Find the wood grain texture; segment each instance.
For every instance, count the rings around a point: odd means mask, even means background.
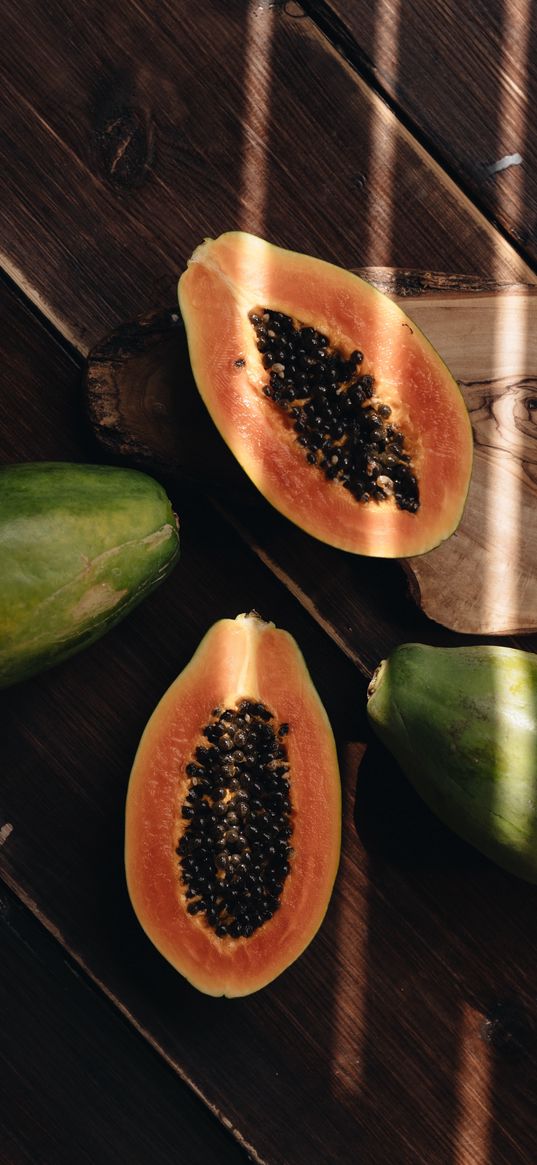
[[[4,1165],[71,1165],[75,1160],[82,1165],[148,1165],[171,1165],[179,1160],[184,1165],[246,1165],[251,1159],[207,1109],[102,997],[62,950],[4,885],[0,890],[0,994],[2,1013],[0,1036],[0,1072],[2,1080],[1,1154]]]
[[[455,535],[429,554],[406,562],[416,584],[418,602],[430,617],[464,633],[495,635],[537,631],[537,524],[535,520],[537,500],[537,347],[536,343],[537,299],[534,295],[507,292],[496,295],[449,297],[439,293],[432,298],[406,301],[407,310],[439,351],[461,384],[474,432],[474,462],[471,484],[463,518]]]
[[[462,521],[455,535],[431,552],[406,561],[413,596],[427,615],[447,628],[467,634],[496,636],[537,631],[537,527],[535,522],[537,438],[537,294],[524,287],[501,289],[457,287],[457,279],[418,273],[390,273],[367,270],[360,272],[396,298],[434,344],[461,385],[473,427],[475,451],[471,485]],[[149,459],[170,471],[194,476],[211,495],[215,478],[235,485],[235,498],[229,490],[222,509],[266,558],[269,552],[255,516],[255,498],[248,486],[240,491],[240,477],[233,478],[229,457],[196,398],[183,331],[176,311],[164,316],[125,327],[90,354],[86,376],[88,408],[94,432],[108,451],[139,463]],[[276,573],[294,578],[284,551],[271,561]],[[313,598],[303,559],[299,584],[305,596]],[[354,652],[344,627],[338,632],[351,657]]]
[[[15,288],[0,277],[1,365],[0,418],[0,461],[47,460],[77,458],[82,443],[92,435],[84,422],[80,402],[81,360],[47,326],[46,322],[25,301]]]
[[[0,13],[0,72],[4,89],[0,127],[4,144],[0,191],[1,259],[5,268],[59,329],[85,352],[118,322],[172,301],[174,284],[190,253],[204,236],[235,227],[250,229],[279,243],[346,264],[380,264],[440,268],[528,282],[533,274],[360,78],[346,65],[315,26],[291,6],[212,0],[203,4],[177,3],[107,4],[102,0],[83,6],[56,0],[37,6],[29,0],[7,0]]]
[[[476,1148],[484,1129],[490,1149],[488,1165],[510,1165],[531,1156],[535,1128],[535,889],[519,884],[467,849],[430,817],[388,757],[369,737],[365,719],[365,681],[324,633],[203,500],[184,492],[181,497],[183,556],[175,574],[130,617],[97,644],[64,665],[2,694],[0,876],[182,1079],[187,1081],[258,1161],[284,1165],[396,1161],[410,1165],[474,1165]],[[141,730],[158,697],[189,656],[210,621],[253,605],[293,632],[302,647],[333,724],[340,754],[344,792],[344,835],[342,863],[332,904],[319,936],[298,963],[258,996],[234,1001],[207,999],[194,991],[162,961],[138,927],[128,903],[123,874],[123,804],[130,765]],[[23,374],[2,382],[11,399],[2,453],[35,456],[41,447],[57,456],[88,452],[67,419],[75,390],[73,361],[21,305],[11,303],[11,327],[3,329],[4,368],[20,368],[18,349],[27,327]],[[355,579],[369,653],[383,635],[381,595],[367,578]],[[337,603],[339,582],[331,592],[329,567],[318,560],[318,586]],[[17,443],[19,416],[32,416],[31,430]],[[405,626],[392,609],[391,635]],[[66,408],[64,427],[58,428],[56,409]]]
[[[533,5],[512,0],[478,0],[469,11],[462,0],[414,0],[403,4],[398,0],[353,0],[307,0],[304,7],[356,66],[393,101],[424,142],[492,221],[498,222],[534,265],[537,260],[537,130],[532,112],[537,96],[537,27]]]
[[[63,666],[2,695],[0,876],[129,1021],[258,1161],[287,1165],[366,1162],[370,1165],[513,1165],[533,1160],[536,1135],[535,890],[512,880],[461,845],[426,813],[387,756],[367,736],[364,677],[337,646],[338,642],[366,674],[391,645],[407,638],[460,642],[425,619],[404,595],[402,574],[394,563],[348,562],[303,537],[268,508],[240,512],[241,538],[195,487],[169,482],[182,522],[183,556],[175,575],[105,639]],[[1,252],[5,269],[59,331],[84,353],[119,321],[173,302],[177,275],[200,238],[233,226],[257,230],[275,241],[342,262],[434,267],[508,281],[531,279],[527,266],[340,56],[295,3],[143,0],[32,3],[8,1],[0,11],[2,169],[0,179]],[[202,998],[172,972],[147,942],[130,911],[123,878],[123,803],[130,764],[141,731],[154,704],[214,618],[253,606],[291,631],[301,645],[334,727],[342,762],[344,793],[344,847],[341,871],[326,923],[304,958],[259,996],[232,1002]],[[2,317],[2,458],[99,457],[80,424],[79,361],[26,307],[6,293]],[[23,1076],[33,1084],[33,1067],[13,1054]],[[146,415],[161,423],[154,396]],[[148,1118],[140,1109],[141,1146]]]

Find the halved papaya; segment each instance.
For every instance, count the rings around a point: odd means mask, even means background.
[[[327,909],[339,861],[341,798],[336,748],[328,718],[293,637],[253,613],[217,622],[207,633],[189,664],[166,692],[147,724],[134,761],[127,797],[125,854],[128,891],[138,920],[159,951],[198,989],[212,995],[242,996],[267,985],[301,954],[318,930]]]
[[[231,231],[196,248],[179,282],[179,302],[187,333],[191,362],[198,389],[218,429],[261,493],[279,510],[306,531],[329,544],[356,553],[387,557],[411,556],[425,552],[449,536],[460,522],[468,489],[472,463],[472,431],[459,386],[427,339],[391,300],[356,275],[323,261],[279,248],[249,234]]]

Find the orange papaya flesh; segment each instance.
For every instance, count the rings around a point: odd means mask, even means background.
[[[341,797],[336,749],[328,718],[293,637],[253,613],[219,621],[208,631],[189,664],[166,692],[146,726],[133,765],[127,797],[125,855],[128,891],[138,920],[158,950],[195,988],[212,995],[243,996],[268,984],[302,953],[317,931],[326,912],[338,866],[340,849]],[[215,723],[215,713],[236,710],[243,700],[255,703],[270,712],[277,731],[281,725],[288,780],[292,849],[275,912],[248,935],[218,934],[205,911],[189,913],[195,901],[183,877],[184,865],[177,851],[195,823],[181,815],[191,788],[196,748],[209,745],[202,727]],[[213,842],[208,842],[209,863],[218,898],[224,895],[223,886],[239,885],[237,913],[245,884],[240,874],[216,872]],[[211,817],[218,802],[206,792],[204,812],[209,818],[207,837],[213,829]],[[262,804],[249,801],[250,823],[259,823]],[[252,840],[244,836],[245,852],[260,861]],[[239,767],[240,782],[248,783],[247,764]],[[226,920],[228,912],[222,908],[221,919]],[[217,785],[227,783],[219,775]]]
[[[431,549],[455,531],[462,515],[472,470],[472,432],[463,397],[455,380],[427,339],[396,304],[358,276],[320,260],[278,248],[248,233],[228,232],[196,249],[179,282],[179,306],[187,329],[190,359],[199,391],[218,429],[245,470],[267,500],[304,530],[329,544],[356,553],[383,557],[409,557]],[[264,367],[258,330],[251,316],[280,313],[291,321],[296,349],[303,328],[313,329],[328,342],[323,356],[339,371],[339,383],[327,389],[332,406],[339,412],[341,397],[353,382],[359,397],[364,378],[372,381],[372,394],[362,393],[363,399],[344,417],[343,432],[329,431],[322,416],[315,436],[328,439],[325,447],[312,451],[310,420],[297,440],[296,421],[303,419],[304,396],[296,388],[290,399],[272,400],[267,394],[275,380],[273,367]],[[400,452],[406,462],[406,493],[384,464],[378,464],[378,442],[364,440],[364,413],[376,417],[385,443],[379,459],[383,463],[391,441],[401,468]],[[334,457],[351,453],[351,471],[330,466]],[[341,366],[356,351],[363,357],[353,374]],[[319,401],[324,389],[309,385],[307,403]]]

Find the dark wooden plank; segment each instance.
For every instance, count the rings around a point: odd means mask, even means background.
[[[365,681],[300,607],[204,503],[185,496],[182,503],[183,559],[174,575],[129,618],[102,641],[57,669],[2,694],[0,876],[183,1078],[190,1083],[258,1159],[279,1165],[396,1161],[440,1165],[475,1165],[483,1142],[491,1149],[486,1165],[508,1165],[530,1159],[535,1137],[535,889],[519,884],[464,847],[428,815],[385,754],[369,740],[364,714]],[[209,620],[254,605],[292,631],[301,645],[334,725],[341,757],[344,792],[344,838],[342,864],[333,901],[319,936],[295,966],[259,995],[233,1002],[202,997],[162,962],[136,924],[125,891],[122,856],[124,797],[131,760],[144,722],[167,683],[186,661]],[[67,420],[59,432],[42,386],[54,377],[56,406],[71,399],[73,364],[31,320],[23,380],[6,380],[13,402],[8,427],[15,440],[19,415],[33,415],[32,430],[24,444],[30,456],[42,446],[61,456],[62,433],[71,457],[78,444]],[[12,309],[17,347],[24,336],[16,307]],[[9,353],[10,329],[2,337]]]
[[[537,260],[537,129],[532,112],[537,96],[537,27],[532,4],[482,0],[469,7],[460,0],[447,4],[440,0],[416,0],[402,5],[398,0],[378,0],[373,4],[360,0],[306,0],[305,9],[356,66],[386,94],[432,152],[490,218],[498,223],[534,264]],[[364,168],[364,186],[371,179]]]
[[[350,748],[346,773],[344,858],[334,902],[319,938],[297,965],[261,995],[232,1004],[198,996],[163,963],[141,934],[129,912],[122,877],[121,814],[126,777],[142,702],[151,700],[150,680],[138,691],[102,646],[99,680],[104,696],[98,703],[89,685],[81,690],[79,669],[41,681],[38,705],[27,684],[6,702],[11,746],[1,760],[12,777],[2,799],[13,829],[2,848],[1,872],[104,989],[170,1059],[181,1075],[198,1085],[211,1107],[221,1111],[264,1161],[293,1163],[356,1160],[357,1146],[364,1159],[381,1165],[393,1152],[395,1160],[454,1162],[464,1108],[466,1125],[486,1121],[489,1137],[504,1145],[491,1160],[505,1165],[529,1152],[535,1136],[535,946],[535,889],[517,884],[459,846],[426,815],[388,760],[372,747],[357,774],[358,753]],[[86,703],[85,725],[72,710],[66,714],[67,688]],[[488,1022],[499,1025],[492,1050],[484,1041]],[[55,851],[43,854],[43,833],[55,840]],[[62,718],[67,724],[60,742],[51,725]],[[357,728],[338,730],[340,746]],[[357,685],[351,690],[357,706],[364,702]],[[125,699],[112,695],[120,680]],[[296,1114],[309,1111],[306,1124]]]
[[[162,1060],[114,1010],[17,899],[3,886],[0,890],[0,996],[2,1011],[0,1038],[0,1072],[2,1081],[1,1154],[4,1165],[72,1165],[74,1159],[84,1165],[148,1165],[174,1165],[179,1159],[183,1165],[245,1165],[251,1158]]]
[[[268,236],[274,241],[348,265],[379,264],[445,269],[525,281],[532,278],[523,262],[357,75],[344,63],[313,23],[289,6],[213,0],[205,4],[108,4],[100,0],[86,7],[57,0],[36,7],[30,0],[9,0],[0,13],[0,65],[4,88],[0,129],[4,145],[0,205],[3,265],[64,333],[85,351],[116,323],[171,300],[175,281],[192,249],[206,235],[239,226]]]
[[[0,462],[31,460],[79,460],[81,445],[91,437],[84,422],[80,402],[81,363],[78,355],[70,350],[6,279],[0,281],[0,313],[2,340],[2,365],[0,375]]]

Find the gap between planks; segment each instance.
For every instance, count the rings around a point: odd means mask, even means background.
[[[330,621],[322,615],[310,597],[302,588],[255,540],[250,537],[240,521],[233,513],[229,513],[210,493],[207,498],[213,509],[229,524],[260,560],[297,600],[306,611],[367,679],[371,678],[373,672],[363,661],[358,653],[346,642],[344,638]]]
[[[439,160],[428,143],[424,142],[420,133],[395,103],[391,102],[386,92],[361,72],[340,46],[335,45],[320,24],[310,17],[318,33],[325,43],[326,51],[336,57],[361,90],[368,92],[370,100],[374,101],[385,125],[394,117],[398,123],[401,136],[435,175],[440,185],[444,185],[461,205],[475,225],[489,237],[496,262],[514,263],[517,273],[516,282],[537,284],[537,274],[527,258],[487,215],[451,174],[443,160]]]
[[[452,186],[473,209],[476,216],[488,224],[494,237],[501,239],[509,251],[520,257],[526,269],[527,281],[532,284],[537,282],[537,270],[523,246],[518,244],[509,231],[494,219],[486,207],[471,191],[443,155],[432,139],[423,131],[412,117],[399,105],[386,87],[379,81],[373,66],[369,64],[358,43],[326,0],[302,0],[302,8],[330,47],[352,72],[390,111],[397,119],[407,138],[413,140],[420,153],[425,154],[436,170],[441,172]]]

